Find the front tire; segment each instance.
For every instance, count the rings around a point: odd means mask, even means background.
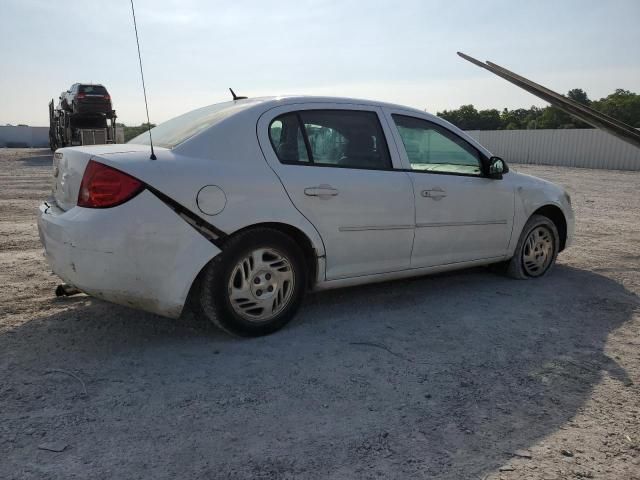
[[[554,223],[547,217],[540,215],[533,215],[527,222],[524,227],[512,258],[507,264],[506,272],[508,276],[518,279],[526,279],[542,277],[549,272],[555,263],[559,249],[560,244],[558,231]]]
[[[212,260],[203,273],[198,299],[199,309],[206,318],[223,330],[231,334],[250,337],[266,335],[279,330],[293,318],[301,303],[305,292],[306,282],[306,271],[303,253],[298,246],[291,238],[279,231],[267,228],[255,228],[241,233],[229,239],[225,245],[222,253]]]

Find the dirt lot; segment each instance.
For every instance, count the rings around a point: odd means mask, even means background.
[[[520,167],[524,171],[564,184],[572,195],[577,217],[576,244],[560,256],[557,268],[544,280],[524,282],[505,279],[484,269],[311,295],[296,321],[273,337],[248,340],[229,338],[188,315],[175,322],[82,296],[56,300],[53,294],[57,282],[42,257],[35,222],[36,206],[48,194],[51,158],[45,150],[0,150],[0,309],[0,479],[85,478],[229,478],[234,479],[331,478],[563,479],[567,478],[640,479],[640,174],[548,167]]]

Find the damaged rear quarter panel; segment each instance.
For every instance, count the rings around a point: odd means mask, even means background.
[[[310,239],[319,257],[324,255],[324,245],[317,230],[293,205],[280,181],[265,160],[256,137],[256,124],[259,113],[248,111],[230,117],[209,130],[172,149],[156,149],[157,161],[149,160],[148,152],[101,153],[95,160],[123,171],[146,183],[226,234],[230,234],[247,227],[263,223],[282,223],[298,228]],[[225,193],[226,205],[222,211],[214,215],[207,215],[200,210],[197,203],[197,193],[206,185],[215,185]]]
[[[204,266],[221,251],[205,238],[150,192],[144,190],[140,195],[120,206],[107,209],[91,209],[76,207],[58,216],[41,213],[40,226],[50,263],[55,273],[84,292],[109,301],[153,312],[165,316],[175,318],[179,316],[193,281]]]

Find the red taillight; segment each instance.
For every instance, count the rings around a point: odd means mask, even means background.
[[[103,96],[105,100],[110,100],[110,95],[107,94]]]
[[[86,168],[81,183],[77,205],[81,207],[90,208],[107,208],[119,205],[131,199],[143,190],[145,186],[142,182],[118,170],[100,163],[90,160]]]
[[[85,94],[83,93],[78,93],[77,95],[77,99],[83,99],[85,98]]]

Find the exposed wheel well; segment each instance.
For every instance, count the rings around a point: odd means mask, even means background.
[[[240,232],[259,227],[262,228],[270,228],[281,232],[289,236],[296,242],[303,252],[308,275],[307,284],[308,288],[312,288],[316,280],[318,263],[317,258],[317,253],[311,241],[303,231],[297,228],[287,224],[275,222],[264,222],[246,227],[233,233],[232,236]],[[224,243],[222,247],[224,250]]]
[[[560,246],[559,251],[564,250],[566,244],[567,232],[567,223],[564,215],[561,209],[554,205],[546,205],[536,210],[532,215],[539,214],[537,215],[542,215],[550,219],[555,225],[558,231],[560,238]]]

